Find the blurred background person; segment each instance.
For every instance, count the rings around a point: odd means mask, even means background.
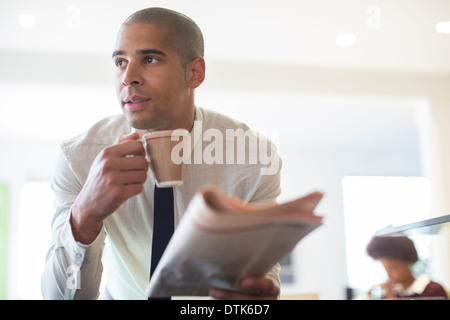
[[[377,297],[384,299],[389,298],[439,298],[448,299],[447,293],[442,285],[432,280],[425,274],[421,274],[416,277],[411,269],[414,263],[419,260],[418,254],[413,241],[405,236],[374,236],[368,244],[366,249],[369,256],[376,260],[381,262],[389,278],[387,282],[379,285],[381,291]],[[372,297],[377,296],[372,294]]]

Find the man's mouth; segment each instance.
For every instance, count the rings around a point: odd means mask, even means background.
[[[138,103],[145,101],[149,101],[150,100],[149,98],[147,99],[148,98],[144,99],[130,100],[126,101],[127,104]]]
[[[146,103],[151,100],[151,98],[139,97],[127,97],[125,101],[125,106],[128,110],[133,111],[137,111],[143,109]]]

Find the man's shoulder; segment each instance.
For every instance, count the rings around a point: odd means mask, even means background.
[[[197,113],[196,120],[201,121],[206,129],[212,128],[221,130],[224,129],[235,129],[240,128],[244,130],[249,129],[249,126],[245,123],[221,112],[206,108],[202,107],[197,107]]]
[[[207,154],[212,150],[223,150],[222,157],[222,163],[242,165],[247,165],[248,172],[255,172],[259,175],[268,175],[273,176],[278,175],[281,167],[281,159],[278,153],[277,143],[267,136],[251,128],[243,122],[218,112],[203,108],[198,108],[196,120],[201,122],[201,132],[206,143],[200,145],[205,148],[203,156],[210,156],[211,163],[216,158],[221,156],[216,154],[212,155]],[[200,131],[199,124],[194,124],[194,136],[200,136],[195,133]]]
[[[88,130],[83,133],[66,140],[61,143],[63,149],[75,149],[78,147],[90,145],[93,146],[97,145],[100,146],[111,145],[115,140],[119,136],[129,133],[131,128],[122,114],[119,114],[106,117],[93,124]]]
[[[266,132],[263,133],[252,128],[246,123],[233,117],[220,112],[205,108],[197,107],[197,113],[196,120],[201,122],[203,132],[207,131],[211,129],[219,130],[222,134],[225,140],[233,140],[237,137],[252,137],[260,141],[261,141],[261,146],[264,142],[273,146],[274,148],[276,141],[271,140],[274,137],[269,137]]]

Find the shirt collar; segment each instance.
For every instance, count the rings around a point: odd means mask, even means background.
[[[426,288],[431,281],[429,277],[427,275],[423,274],[423,275],[418,276],[414,281],[408,288],[404,289],[400,286],[399,285],[398,292],[401,297],[402,296],[410,296],[415,294],[419,295],[423,293]]]
[[[203,131],[203,126],[202,128],[203,120],[203,115],[197,107],[195,107],[194,110],[194,124],[190,132],[189,131],[191,142],[191,154],[193,153],[196,146],[200,141],[202,137]],[[130,132],[133,133],[138,131],[135,128],[130,126]]]

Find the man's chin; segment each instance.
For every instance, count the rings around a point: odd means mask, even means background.
[[[132,121],[128,121],[129,125],[133,128],[137,130],[146,131],[150,130],[151,129],[150,127],[139,122]]]
[[[130,126],[138,130],[146,130],[151,128],[151,121],[147,119],[142,119],[142,117],[138,117],[135,115],[125,113],[125,115],[126,119]]]
[[[165,130],[169,128],[170,128],[170,121],[167,121],[167,119],[163,120],[159,119],[158,121],[155,121],[155,118],[151,117],[143,117],[143,114],[136,114],[124,113],[125,116],[130,126],[136,129],[137,130],[145,130],[152,131]]]

